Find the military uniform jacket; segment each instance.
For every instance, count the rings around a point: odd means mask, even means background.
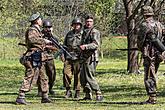
[[[45,40],[41,37],[43,36],[40,29],[41,28],[36,27],[38,26],[33,25],[26,31],[25,38],[25,42],[28,50],[31,50],[29,49],[34,48],[42,50],[44,49],[44,47],[46,44]]]
[[[83,32],[82,29],[79,33],[75,33],[75,30],[72,30],[68,32],[64,40],[64,44],[67,48],[67,50],[73,57],[77,57],[74,59],[78,59],[80,52],[79,46],[82,44],[82,36]],[[65,55],[65,58],[68,59],[68,57],[69,56]]]
[[[151,39],[152,34],[156,34],[156,36],[159,40],[163,42],[162,29],[164,28],[160,22],[156,21],[152,18],[149,18],[147,19],[141,24],[140,29],[138,35],[137,43],[138,45],[139,50],[142,52],[144,58],[145,57],[150,57],[150,58],[155,56],[155,52],[157,51],[156,47],[152,44]]]
[[[26,56],[31,56],[32,53],[37,50],[42,51],[42,61],[45,61],[49,59],[49,58],[48,54],[44,52],[44,49],[46,45],[46,42],[44,38],[43,39],[43,34],[41,32],[40,28],[36,27],[38,26],[32,25],[26,32],[25,37],[25,41],[27,48]]]
[[[93,61],[98,61],[99,54],[98,51],[100,48],[100,44],[101,38],[100,37],[100,33],[97,29],[93,28],[89,29],[84,29],[83,41],[82,39],[84,46],[85,44],[85,50],[95,50],[94,54],[92,54],[91,59]],[[89,34],[86,33],[90,32],[89,33]]]

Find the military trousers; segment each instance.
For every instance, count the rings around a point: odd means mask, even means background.
[[[49,85],[49,91],[52,90],[54,83],[56,79],[56,68],[55,68],[54,60],[53,59],[48,60],[45,62],[45,70],[46,70],[46,73],[48,77],[48,85]],[[38,90],[40,92],[41,91],[41,86],[40,86],[40,83],[38,82]],[[38,80],[38,81],[40,81]]]
[[[156,96],[156,91],[157,93],[156,89],[157,91],[157,73],[160,62],[156,60],[158,59],[157,58],[153,58],[152,60],[148,58],[144,58],[144,63],[143,61],[144,69],[144,80],[146,91],[149,96]]]
[[[95,91],[96,92],[100,92],[100,89],[98,84],[95,78],[94,79],[95,70],[96,72],[95,65],[93,62],[87,62],[82,64],[81,64],[80,79],[81,85],[84,89],[84,92],[91,92],[91,90]]]
[[[70,89],[71,87],[71,82],[73,75],[74,77],[74,85],[73,89],[76,90],[80,90],[80,65],[79,61],[73,61],[75,62],[66,60],[64,63],[63,78],[63,83],[65,88],[66,86],[66,89]]]
[[[44,62],[40,68],[36,67],[38,68],[35,68],[33,67],[31,61],[26,61],[25,65],[24,65],[26,69],[25,71],[25,75],[21,86],[19,90],[19,97],[22,98],[24,97],[24,93],[30,91],[32,88],[32,86],[34,83],[35,85],[38,79],[38,77],[40,77],[39,81],[41,85],[42,96],[45,98],[49,97],[48,96],[48,82],[47,77],[45,73],[45,71]]]

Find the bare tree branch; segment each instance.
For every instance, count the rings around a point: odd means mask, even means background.
[[[137,15],[139,9],[141,8],[142,4],[143,2],[144,4],[144,0],[141,0],[133,12],[133,13],[128,19],[128,21],[132,20],[135,16],[136,15]]]

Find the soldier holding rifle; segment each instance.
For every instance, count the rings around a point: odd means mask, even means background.
[[[42,97],[41,103],[50,103],[51,101],[48,97],[48,81],[45,72],[44,60],[46,60],[44,56],[45,56],[43,52],[46,48],[54,48],[50,46],[47,46],[51,41],[44,39],[41,32],[40,28],[42,25],[42,20],[40,15],[41,14],[37,12],[31,16],[29,20],[32,23],[26,32],[25,37],[25,41],[27,49],[27,50],[23,56],[22,60],[21,61],[22,63],[25,67],[26,68],[24,77],[23,82],[19,90],[19,94],[16,100],[16,103],[19,104],[27,104],[27,102],[25,100],[25,93],[30,91],[32,87],[32,85],[36,83],[39,76],[40,78],[40,80],[39,81],[41,85]]]

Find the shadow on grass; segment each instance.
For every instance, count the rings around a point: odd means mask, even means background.
[[[127,69],[113,69],[109,68],[111,69],[98,69],[97,68],[96,75],[105,74],[128,74],[129,75],[126,70]]]
[[[18,95],[18,93],[10,93],[12,92],[8,93],[7,92],[5,93],[0,93],[0,97],[2,94],[2,96],[7,95]]]
[[[105,101],[100,102],[94,101],[96,102],[92,101],[93,102],[86,101],[82,101],[84,102],[80,101],[77,103],[86,104],[96,104],[100,106],[106,106],[110,104],[123,105],[141,105],[148,104],[150,103],[142,102],[103,102]],[[165,102],[157,102],[159,103],[155,103],[158,104],[165,104]],[[153,105],[152,103],[151,105]]]
[[[8,101],[0,101],[0,104],[15,104],[16,106],[16,102]]]

